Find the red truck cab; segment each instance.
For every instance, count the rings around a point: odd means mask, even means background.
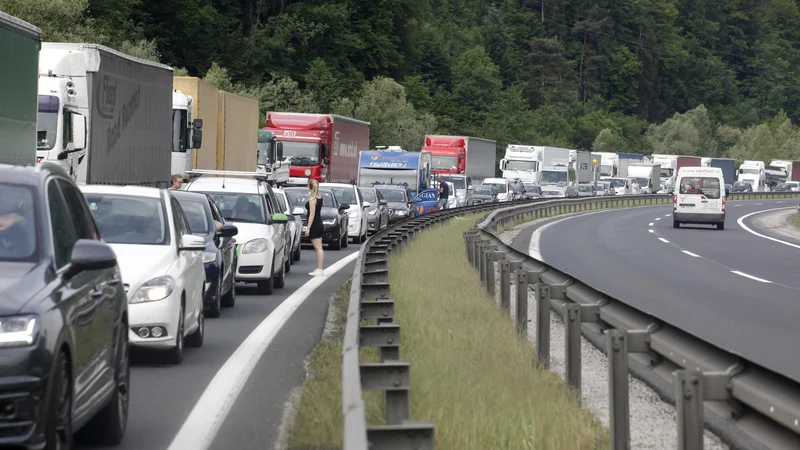
[[[465,171],[466,153],[466,144],[464,139],[459,137],[439,136],[426,136],[425,145],[421,150],[432,153],[432,175],[445,174],[463,174]]]

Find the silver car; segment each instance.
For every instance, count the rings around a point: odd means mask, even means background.
[[[291,247],[292,250],[290,259],[293,265],[294,261],[299,261],[301,256],[301,243],[302,221],[302,212],[299,214],[294,214],[294,212],[291,208],[291,203],[287,198],[285,192],[280,189],[275,189],[274,192],[280,208],[289,218],[288,224],[292,238]]]
[[[598,195],[594,185],[590,184],[580,184],[578,187],[578,197],[592,197]]]
[[[359,189],[365,201],[369,202],[369,207],[366,209],[368,217],[368,228],[371,234],[379,231],[388,226],[390,215],[388,204],[381,193],[375,188],[367,187],[360,187]]]

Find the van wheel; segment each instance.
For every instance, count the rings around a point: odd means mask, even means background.
[[[718,230],[724,230],[725,225],[724,222],[720,222],[716,224],[716,226]]]
[[[676,221],[673,221],[673,228],[680,228],[680,222]]]

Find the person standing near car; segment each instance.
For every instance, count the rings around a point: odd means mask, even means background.
[[[438,202],[440,210],[445,209],[449,198],[449,186],[444,180],[443,176],[439,174],[438,182],[439,180],[439,200]]]
[[[322,247],[322,239],[324,231],[321,215],[323,200],[319,192],[319,183],[315,180],[311,179],[308,184],[309,194],[309,200],[305,206],[308,218],[307,225],[304,235],[310,238],[312,244],[316,252],[317,260],[317,268],[308,274],[312,276],[323,276],[324,272],[323,268],[324,254]]]
[[[178,190],[182,187],[183,183],[183,176],[179,174],[175,174],[171,176],[170,185],[169,189],[172,190]]]

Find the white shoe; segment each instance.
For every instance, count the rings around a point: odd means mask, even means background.
[[[322,276],[324,275],[324,271],[321,269],[318,268],[308,274],[311,276]]]

